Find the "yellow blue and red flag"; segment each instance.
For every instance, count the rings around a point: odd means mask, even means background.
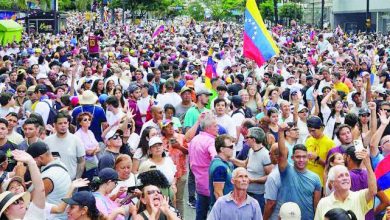
[[[255,0],[248,0],[246,4],[245,17],[243,40],[244,41],[243,48],[244,56],[253,60],[260,66],[274,56],[279,54],[279,50],[277,46],[266,28],[258,8]]]
[[[213,49],[211,48],[210,48],[208,56],[208,59],[207,64],[205,70],[205,84],[206,88],[211,89],[212,87],[211,83],[211,79],[216,77],[216,70],[214,62],[212,58],[213,53]]]

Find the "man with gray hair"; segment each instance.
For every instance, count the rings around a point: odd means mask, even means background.
[[[261,220],[263,219],[259,204],[254,198],[247,194],[247,190],[249,185],[250,179],[248,175],[248,171],[242,167],[237,167],[232,173],[232,179],[231,181],[234,187],[232,192],[219,198],[216,202],[211,211],[207,219],[208,220],[239,220],[244,219]]]
[[[249,175],[249,181],[248,194],[253,197],[258,201],[263,213],[265,202],[264,198],[265,188],[265,183],[267,179],[268,174],[272,171],[272,166],[270,158],[269,153],[265,146],[266,142],[266,136],[264,132],[261,128],[256,127],[248,128],[248,132],[245,138],[247,142],[251,149],[250,149],[248,154],[248,158],[245,160],[232,159],[232,162],[237,166],[246,167],[248,171]]]
[[[188,148],[190,163],[190,167],[195,177],[196,181],[196,191],[197,195],[196,206],[196,220],[201,220],[206,219],[209,208],[210,202],[209,177],[209,169],[211,161],[217,154],[215,147],[215,139],[218,133],[218,127],[216,119],[214,115],[210,113],[202,113],[200,116],[200,126],[202,131],[192,139],[189,145],[189,150]]]

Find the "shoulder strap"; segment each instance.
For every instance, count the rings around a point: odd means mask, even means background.
[[[59,164],[52,164],[48,166],[43,169],[41,173],[42,173],[50,168],[55,167],[59,167],[66,171],[67,172],[69,171],[63,166]]]
[[[44,100],[41,101],[45,103],[50,107],[48,108],[52,108],[52,107],[48,101]]]
[[[8,172],[4,171],[2,175],[0,177],[0,184],[3,183],[3,182],[7,176]]]

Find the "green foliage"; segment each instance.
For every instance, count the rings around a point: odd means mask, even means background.
[[[281,18],[286,18],[289,20],[287,21],[296,20],[301,20],[302,18],[303,11],[301,7],[298,4],[294,3],[287,3],[285,4],[279,8],[279,13]]]
[[[75,0],[75,6],[78,11],[82,11],[83,12],[87,10],[90,6],[92,2],[92,0]]]
[[[58,0],[58,7],[60,11],[74,10],[75,8],[75,4],[73,4],[71,0]]]
[[[11,1],[7,0],[0,0],[0,8],[6,10],[12,9],[13,3]]]
[[[242,14],[245,9],[245,0],[204,0],[204,2],[207,8],[211,10],[213,19],[218,20],[224,19],[228,19],[235,16],[232,12],[233,12],[233,10],[238,12]]]
[[[274,19],[274,5],[273,0],[267,0],[259,5],[259,9],[262,16],[263,20],[268,20],[273,21]]]
[[[199,2],[196,1],[189,4],[187,10],[187,14],[196,20],[203,20],[204,18],[204,10],[202,6]]]

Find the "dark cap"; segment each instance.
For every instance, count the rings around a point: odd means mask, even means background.
[[[359,116],[366,114],[370,114],[370,110],[367,108],[361,108],[361,110],[360,108],[358,112]]]
[[[109,180],[118,180],[118,174],[114,169],[110,168],[105,168],[101,170],[98,175],[102,182],[105,182]]]
[[[313,76],[311,75],[307,75],[306,78],[306,80],[313,80]]]
[[[237,74],[236,77],[240,82],[244,82],[245,78],[244,80],[244,75],[240,74]]]
[[[234,96],[230,96],[229,99],[236,108],[238,108],[242,106],[242,100],[241,96],[237,95],[232,95]]]
[[[361,95],[361,93],[359,92],[354,92],[354,94],[353,92],[351,96],[352,100],[354,99],[356,95]]]
[[[48,152],[49,152],[49,148],[47,144],[41,141],[38,141],[38,142],[31,144],[26,151],[28,153],[34,158],[35,158]]]
[[[311,116],[307,121],[307,127],[312,128],[318,129],[322,127],[323,125],[322,120],[317,116]]]
[[[42,94],[46,94],[48,90],[47,89],[46,85],[44,85],[40,84],[36,86],[34,92],[38,92],[38,91]]]
[[[70,198],[63,198],[62,201],[69,205],[73,205],[86,206],[90,209],[94,207],[96,208],[96,202],[95,198],[92,193],[93,192],[85,191],[79,191],[81,192],[77,192]]]

